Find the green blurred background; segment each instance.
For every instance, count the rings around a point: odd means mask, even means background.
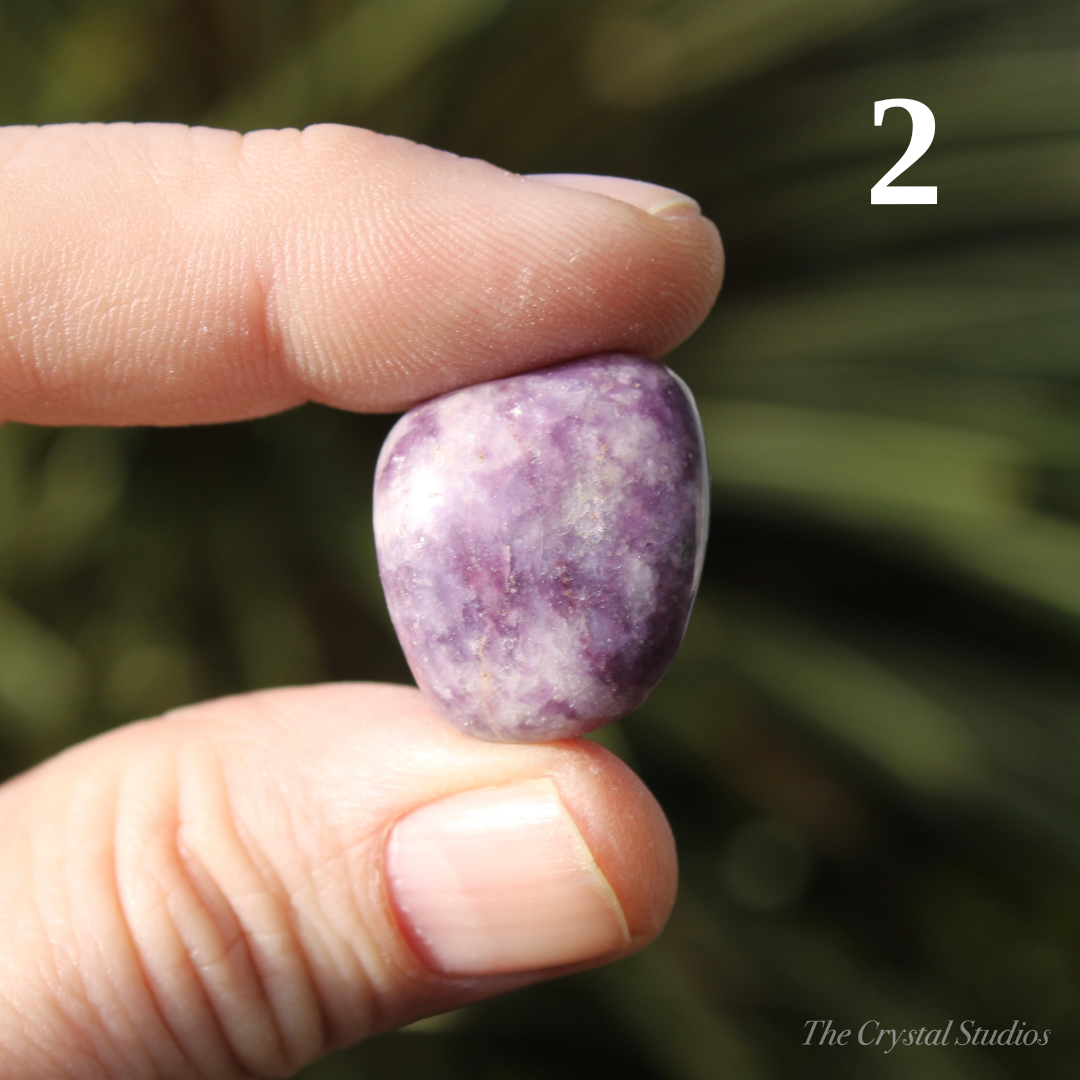
[[[598,738],[627,759],[655,790],[677,830],[684,880],[673,922],[658,943],[633,960],[415,1025],[319,1063],[304,1077],[526,1080],[618,1073],[629,1078],[1060,1078],[1080,1076],[1080,430],[1080,230],[1080,5],[1067,0],[0,0],[0,121],[165,120],[250,128],[336,121],[373,127],[523,171],[600,172],[648,179],[693,193],[722,229],[730,259],[726,291],[709,323],[669,360],[698,393],[709,439],[715,509],[705,584],[682,655],[647,706]],[[0,428],[0,765],[8,775],[93,732],[212,694],[321,679],[409,679],[382,605],[369,525],[373,461],[390,421],[309,407],[256,423],[169,430]],[[1046,1048],[806,1048],[804,1022],[827,1018],[843,1029],[874,1018],[889,1028],[1024,1024],[1053,1032]],[[905,149],[910,125],[897,110],[873,127],[873,101],[915,97],[937,114],[937,141],[900,183],[939,185],[939,206],[870,206],[868,191]]]

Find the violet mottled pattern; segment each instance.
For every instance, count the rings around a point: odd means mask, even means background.
[[[619,718],[638,706],[658,683],[681,643],[700,576],[708,518],[708,492],[703,437],[692,395],[681,380],[661,364],[625,355],[604,355],[462,389],[420,405],[399,419],[381,451],[375,482],[375,532],[380,571],[391,616],[414,675],[433,707],[458,728],[483,738],[507,741],[546,741],[576,736]]]

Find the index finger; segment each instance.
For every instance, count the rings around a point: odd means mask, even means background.
[[[625,181],[556,177],[544,183],[396,138],[334,125],[247,134],[169,125],[119,124],[0,129],[0,418],[47,424],[186,424],[258,417],[312,400],[357,411],[393,411],[454,387],[589,353],[620,350],[658,357],[688,335],[708,312],[722,277],[722,254],[715,228],[675,193]]]

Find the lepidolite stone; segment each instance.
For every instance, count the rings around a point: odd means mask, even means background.
[[[579,735],[623,716],[644,701],[670,664],[681,642],[700,576],[708,518],[708,494],[704,447],[696,406],[684,382],[660,364],[625,355],[605,355],[466,388],[422,404],[402,417],[388,436],[376,469],[374,522],[379,565],[390,613],[415,678],[434,708],[458,728],[483,738],[510,741],[546,741]]]

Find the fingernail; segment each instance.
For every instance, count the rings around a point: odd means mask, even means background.
[[[645,182],[625,178],[580,174],[535,174],[526,178],[546,183],[604,195],[630,204],[659,217],[691,216],[700,214],[700,206],[694,199],[675,190]]]
[[[429,967],[448,975],[484,975],[538,970],[597,958],[620,950],[629,943],[628,927],[616,895],[600,870],[551,779],[522,781],[456,794],[411,812],[395,825],[387,847],[387,873],[392,899],[412,944]]]

